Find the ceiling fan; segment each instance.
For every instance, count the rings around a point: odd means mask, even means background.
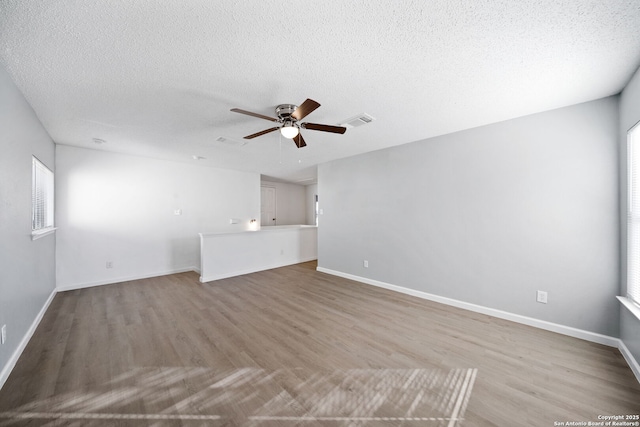
[[[307,99],[299,106],[288,104],[282,104],[277,106],[275,110],[276,118],[271,117],[236,108],[231,109],[231,111],[270,121],[278,124],[278,126],[261,131],[244,137],[244,139],[251,139],[280,129],[280,131],[283,137],[293,140],[298,148],[307,146],[299,130],[304,129],[343,134],[346,132],[346,127],[336,126],[306,122],[302,123],[298,122],[320,106],[315,100]]]

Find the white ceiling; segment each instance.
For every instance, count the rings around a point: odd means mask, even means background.
[[[315,177],[315,165],[327,161],[620,93],[640,63],[640,0],[493,0],[378,1],[185,0],[141,1],[31,0],[1,0],[0,5],[0,61],[14,79],[56,143],[256,172],[297,183]],[[273,117],[276,104],[299,103],[310,97],[323,105],[304,120],[335,125],[364,111],[377,120],[339,135],[303,130],[308,147],[301,149],[275,132],[239,145],[244,136],[273,126],[270,122],[230,112],[233,106]],[[107,141],[96,145],[93,138]],[[215,141],[222,135],[228,142]],[[207,158],[196,162],[195,155]]]

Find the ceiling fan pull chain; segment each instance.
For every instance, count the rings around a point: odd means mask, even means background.
[[[282,135],[279,131],[279,164],[282,165]]]
[[[281,104],[276,107],[275,111],[277,118],[275,118],[237,108],[230,109],[234,112],[278,123],[280,126],[275,127],[258,132],[244,137],[244,139],[250,139],[279,130],[282,137],[293,140],[298,148],[306,147],[306,143],[300,132],[302,128],[311,130],[341,134],[345,133],[347,127],[312,123],[300,123],[299,121],[318,108],[320,104],[313,100],[307,99],[299,106],[288,104]],[[279,162],[282,163],[282,157]]]

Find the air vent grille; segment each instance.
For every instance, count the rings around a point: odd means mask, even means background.
[[[346,120],[339,125],[351,128],[361,126],[370,123],[375,119],[371,116],[365,113],[363,113]]]

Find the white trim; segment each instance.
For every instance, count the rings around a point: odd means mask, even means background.
[[[233,234],[246,234],[260,232],[268,232],[272,231],[274,232],[290,230],[316,229],[319,228],[315,225],[296,224],[298,225],[263,226],[254,230],[251,229],[247,230],[232,231],[214,232],[199,233],[200,238],[204,238],[230,235]]]
[[[640,365],[628,348],[626,346],[621,339],[618,347],[621,353],[633,372],[637,380],[640,382]],[[621,302],[623,306],[627,309],[640,321],[640,307],[634,303],[631,299],[624,297],[618,296],[617,299]]]
[[[345,273],[321,267],[317,267],[317,271],[345,278],[417,297],[428,300],[488,315],[526,325],[601,344],[612,347],[620,348],[620,340],[613,337],[558,324],[487,307],[436,295],[379,281]]]
[[[22,339],[12,355],[2,369],[0,373],[0,388],[1,390],[5,383],[30,340],[54,298],[57,292],[55,288],[51,293]]]
[[[390,284],[321,267],[317,267],[317,271],[406,294],[472,311],[497,317],[586,340],[618,348],[638,381],[640,382],[640,365],[635,359],[622,340],[615,338],[548,322],[460,301]],[[54,289],[51,293],[18,346],[3,368],[0,374],[0,388],[1,390],[34,333],[57,293],[63,291],[103,285],[124,281],[141,279],[161,276],[165,274],[152,274],[113,282],[96,282],[89,284],[71,286]],[[200,269],[196,267],[174,270],[166,274],[172,274],[190,271],[200,273]],[[222,277],[205,280],[203,282],[222,279]],[[313,258],[299,262],[313,261],[317,258]],[[617,297],[623,302],[623,297]]]
[[[99,286],[144,279],[180,273],[193,271],[199,274],[200,273],[200,269],[196,267],[185,267],[187,268],[176,269],[142,275],[119,277],[93,282],[80,283],[57,287],[57,291],[60,292],[81,289]]]
[[[640,307],[633,302],[630,298],[618,296],[617,297],[617,298],[639,321],[640,319]]]
[[[31,237],[32,240],[36,240],[46,236],[54,233],[57,229],[57,227],[49,227],[47,228],[41,229],[33,231],[32,230]]]
[[[314,257],[302,258],[285,262],[274,263],[236,271],[218,275],[214,275],[203,277],[202,275],[200,278],[200,282],[204,283],[247,274],[248,274],[287,266],[317,260],[317,256],[312,256]]]
[[[640,383],[640,365],[628,348],[626,346],[622,340],[619,340],[618,348],[624,358],[638,381]]]

